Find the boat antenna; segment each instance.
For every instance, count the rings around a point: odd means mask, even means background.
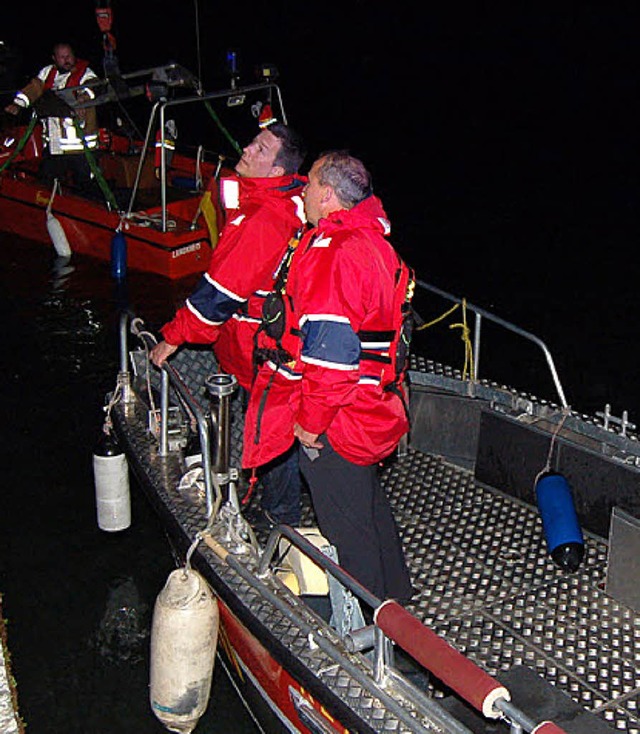
[[[202,67],[201,60],[200,37],[199,11],[198,4],[198,0],[194,0],[196,40],[197,69],[198,81],[198,93],[202,94],[203,89],[202,84]]]

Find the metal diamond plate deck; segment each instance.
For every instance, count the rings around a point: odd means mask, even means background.
[[[495,677],[517,665],[526,665],[617,731],[640,734],[640,617],[603,593],[608,549],[602,539],[586,534],[586,555],[577,573],[569,575],[557,568],[547,553],[540,516],[534,508],[508,496],[501,488],[489,488],[476,482],[471,472],[455,467],[440,458],[410,449],[385,467],[382,480],[391,500],[417,594],[408,608],[458,649]],[[354,708],[375,731],[403,732],[409,729],[320,650],[310,647],[307,635],[206,547],[198,551],[212,571],[290,651],[329,687],[334,694]],[[183,468],[177,455],[162,461],[149,446],[144,405],[117,406],[117,414],[132,453],[140,458],[141,468],[155,488],[159,500],[175,519],[188,542],[204,525],[204,511],[175,492]],[[233,465],[238,465],[242,426],[241,406],[236,399],[233,409]],[[314,524],[309,497],[305,497],[305,524]],[[432,679],[430,692],[438,699],[446,695]],[[194,373],[193,391],[197,390],[199,375]],[[258,495],[245,512],[250,516]]]
[[[452,466],[440,459],[411,451],[386,470],[385,480],[404,542],[414,582],[419,592],[410,605],[411,610],[456,647],[496,677],[516,664],[527,665],[617,730],[639,733],[638,700],[640,689],[640,617],[603,593],[608,548],[601,539],[587,535],[585,559],[577,573],[569,575],[558,569],[547,554],[541,521],[536,511],[498,491],[491,490],[476,483],[471,473]]]

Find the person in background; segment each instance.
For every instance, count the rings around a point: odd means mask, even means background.
[[[380,200],[372,194],[371,177],[361,161],[342,151],[323,153],[312,165],[304,197],[306,218],[313,227],[305,234],[292,258],[281,303],[284,326],[276,336],[266,328],[256,349],[262,364],[256,376],[246,416],[243,455],[244,467],[258,466],[283,452],[298,439],[301,446],[300,469],[307,480],[320,530],[337,549],[340,565],[378,597],[408,601],[413,591],[390,504],[378,478],[378,464],[392,453],[409,427],[403,388],[404,367],[395,361],[396,350],[402,341],[405,306],[412,294],[412,274],[388,241],[389,223]]]
[[[171,321],[161,328],[163,339],[151,351],[151,360],[159,367],[182,343],[212,344],[220,368],[225,372],[235,375],[241,388],[250,392],[254,376],[253,353],[254,338],[260,322],[265,296],[273,289],[277,270],[292,239],[304,224],[302,193],[307,179],[297,174],[306,154],[305,144],[299,134],[283,123],[276,121],[264,128],[245,149],[235,169],[236,175],[221,181],[222,200],[226,210],[226,221],[206,272],[193,293]],[[301,482],[296,451],[290,450],[273,460],[261,473],[263,524],[270,525],[280,522],[298,526],[301,513]]]
[[[70,183],[80,188],[88,188],[92,178],[91,169],[85,154],[85,145],[90,151],[98,148],[97,114],[94,108],[76,109],[74,116],[70,114],[42,116],[43,136],[45,145],[40,172],[41,177],[49,184],[56,178],[62,183]],[[52,63],[42,68],[34,78],[22,89],[18,91],[13,101],[5,107],[5,112],[17,116],[21,109],[26,109],[43,98],[46,92],[75,87],[79,87],[98,78],[86,61],[77,58],[70,44],[61,41],[53,46]],[[96,96],[88,85],[76,92],[76,99],[81,102],[91,100]],[[63,106],[61,100],[56,106]]]

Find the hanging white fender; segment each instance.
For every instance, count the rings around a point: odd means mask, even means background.
[[[52,193],[47,206],[46,215],[46,224],[48,232],[58,256],[63,257],[69,257],[72,252],[71,248],[61,223],[52,213],[52,207],[54,198],[59,185],[57,179],[55,179]]]
[[[150,704],[155,715],[169,731],[190,734],[207,708],[210,694],[219,627],[219,612],[216,599],[204,578],[192,569],[180,568],[170,574],[164,587],[157,597],[154,608],[151,635],[150,678]]]

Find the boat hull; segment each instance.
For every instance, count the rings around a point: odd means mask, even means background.
[[[190,219],[170,214],[171,231],[163,232],[159,230],[157,212],[148,211],[147,216],[136,221],[126,220],[121,225],[127,241],[127,267],[133,270],[149,272],[171,279],[178,279],[205,271],[209,263],[211,248],[207,228],[201,224],[192,230]],[[111,244],[114,233],[121,224],[121,216],[115,212],[109,212],[101,202],[89,200],[67,193],[55,195],[51,211],[61,224],[73,253],[86,255],[109,263],[111,259]],[[39,183],[28,179],[20,179],[5,174],[0,179],[0,229],[7,232],[53,247],[46,225],[46,212],[52,192]],[[195,215],[198,202],[195,197],[192,201],[180,203],[181,211]]]

